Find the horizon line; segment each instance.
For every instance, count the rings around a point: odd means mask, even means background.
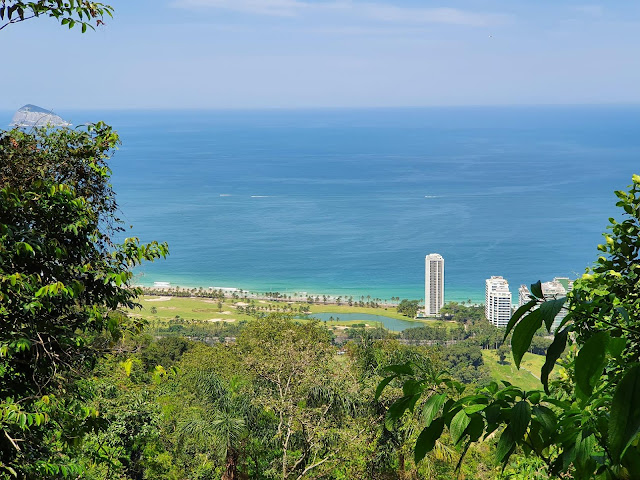
[[[521,108],[586,107],[640,107],[640,101],[633,102],[606,102],[584,103],[524,103],[502,104],[442,104],[418,105],[342,106],[322,106],[318,105],[298,106],[218,106],[204,107],[190,106],[180,107],[164,106],[118,107],[56,107],[57,111],[63,110],[84,112],[103,111],[196,111],[204,112],[209,111],[292,111],[315,110],[389,110],[436,109],[449,108],[453,109],[460,108]],[[1,107],[0,111],[14,112],[23,106],[14,109],[10,107]]]

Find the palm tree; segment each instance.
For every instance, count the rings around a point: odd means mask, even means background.
[[[240,453],[238,446],[245,435],[246,427],[244,419],[228,409],[211,414],[199,413],[179,426],[181,435],[197,441],[199,444],[210,445],[218,457],[225,459],[225,470],[221,480],[238,480],[238,464]]]
[[[250,420],[253,416],[252,407],[245,396],[240,394],[240,382],[236,379],[232,379],[228,385],[224,385],[221,379],[210,372],[201,371],[195,375],[194,384],[199,394],[201,406],[193,410],[186,420],[179,425],[180,436],[183,440],[188,438],[200,445],[207,445],[219,459],[224,459],[225,467],[222,480],[237,480],[239,476],[238,469],[241,452],[241,445],[247,436]]]

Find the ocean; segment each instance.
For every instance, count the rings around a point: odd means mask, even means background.
[[[255,291],[305,292],[386,299],[393,297],[419,299],[424,297],[424,256],[439,252],[445,259],[445,300],[483,302],[485,279],[495,274],[507,278],[516,302],[518,285],[560,276],[579,277],[597,256],[597,248],[610,216],[621,217],[613,191],[629,185],[632,173],[640,173],[640,107],[591,106],[555,107],[482,107],[342,110],[150,111],[56,112],[76,123],[105,120],[119,131],[123,144],[112,160],[113,182],[129,236],[169,242],[170,255],[166,260],[144,265],[136,271],[136,282],[147,286],[162,280],[179,286],[232,287]]]

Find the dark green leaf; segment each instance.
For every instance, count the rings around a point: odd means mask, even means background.
[[[606,363],[606,348],[609,337],[608,332],[598,332],[588,339],[579,352],[576,358],[575,365],[575,376],[577,385],[585,395],[590,396],[594,386],[601,376]]]
[[[580,472],[584,473],[585,469],[587,463],[591,461],[593,450],[597,443],[594,434],[589,435],[585,438],[582,438],[582,432],[580,432],[576,439],[575,449],[576,453],[575,463],[577,467]]]
[[[398,419],[402,417],[406,410],[413,410],[414,405],[420,397],[420,395],[411,395],[402,397],[394,402],[391,406],[387,412],[385,424],[390,431],[393,426],[393,422]]]
[[[544,428],[549,434],[555,432],[556,426],[557,421],[556,416],[552,410],[547,407],[541,405],[537,405],[532,408],[533,414],[537,420]]]
[[[532,300],[519,307],[514,313],[507,325],[503,339],[504,342],[513,328],[524,314],[527,312],[537,304],[537,300]]]
[[[383,370],[392,372],[393,373],[400,375],[414,375],[414,372],[412,368],[410,363],[404,363],[406,364],[395,365],[391,365],[387,367],[386,366]]]
[[[531,404],[538,404],[542,395],[542,391],[531,391],[533,392],[528,392],[527,398]]]
[[[515,327],[511,343],[512,350],[515,366],[519,368],[523,356],[529,348],[533,337],[535,333],[542,325],[542,320],[539,308],[523,318]]]
[[[541,282],[539,279],[539,281],[533,284],[531,284],[531,293],[535,296],[540,299],[543,299],[544,297],[542,290]]]
[[[625,451],[638,434],[640,430],[640,364],[636,364],[628,371],[620,382],[613,397],[612,401],[609,425],[609,431],[608,442],[611,455],[614,462],[618,462],[623,455]]]
[[[571,327],[569,327],[556,334],[552,343],[547,350],[546,360],[541,370],[541,381],[547,394],[549,394],[548,383],[548,378],[556,363],[566,348],[567,337]]]
[[[514,439],[519,441],[525,435],[531,419],[531,411],[529,403],[523,399],[514,406],[511,412],[511,420],[510,425],[512,433]]]
[[[436,440],[440,438],[444,428],[444,419],[440,417],[432,421],[431,425],[423,429],[416,442],[414,454],[415,462],[417,463],[423,459],[426,454],[434,448]]]
[[[422,383],[413,379],[409,379],[404,382],[403,387],[403,395],[406,396],[418,394],[422,391]]]
[[[375,400],[377,401],[382,393],[384,389],[392,380],[396,378],[395,374],[394,376],[387,377],[382,380],[379,384],[376,389],[375,396]]]
[[[550,300],[548,300],[542,303],[540,307],[541,315],[547,329],[550,332],[553,323],[556,317],[561,310],[563,306],[566,301],[566,297]]]
[[[496,453],[497,455],[498,461],[504,464],[508,461],[509,457],[515,448],[516,443],[514,439],[511,431],[510,426],[507,426],[503,432],[498,442]]]
[[[612,358],[616,358],[621,355],[625,348],[627,343],[627,339],[623,337],[611,337],[608,342],[607,349]]]
[[[469,436],[471,441],[475,442],[481,437],[484,431],[485,424],[483,418],[479,415],[472,415],[470,423],[466,430]]]

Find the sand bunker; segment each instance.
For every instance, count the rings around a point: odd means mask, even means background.
[[[218,322],[225,322],[227,323],[234,322],[237,320],[235,319],[229,319],[217,318],[214,318],[206,320],[213,323]]]
[[[161,297],[149,299],[143,299],[143,301],[152,302],[157,302],[168,301],[172,299],[172,297],[170,296],[161,296]]]

